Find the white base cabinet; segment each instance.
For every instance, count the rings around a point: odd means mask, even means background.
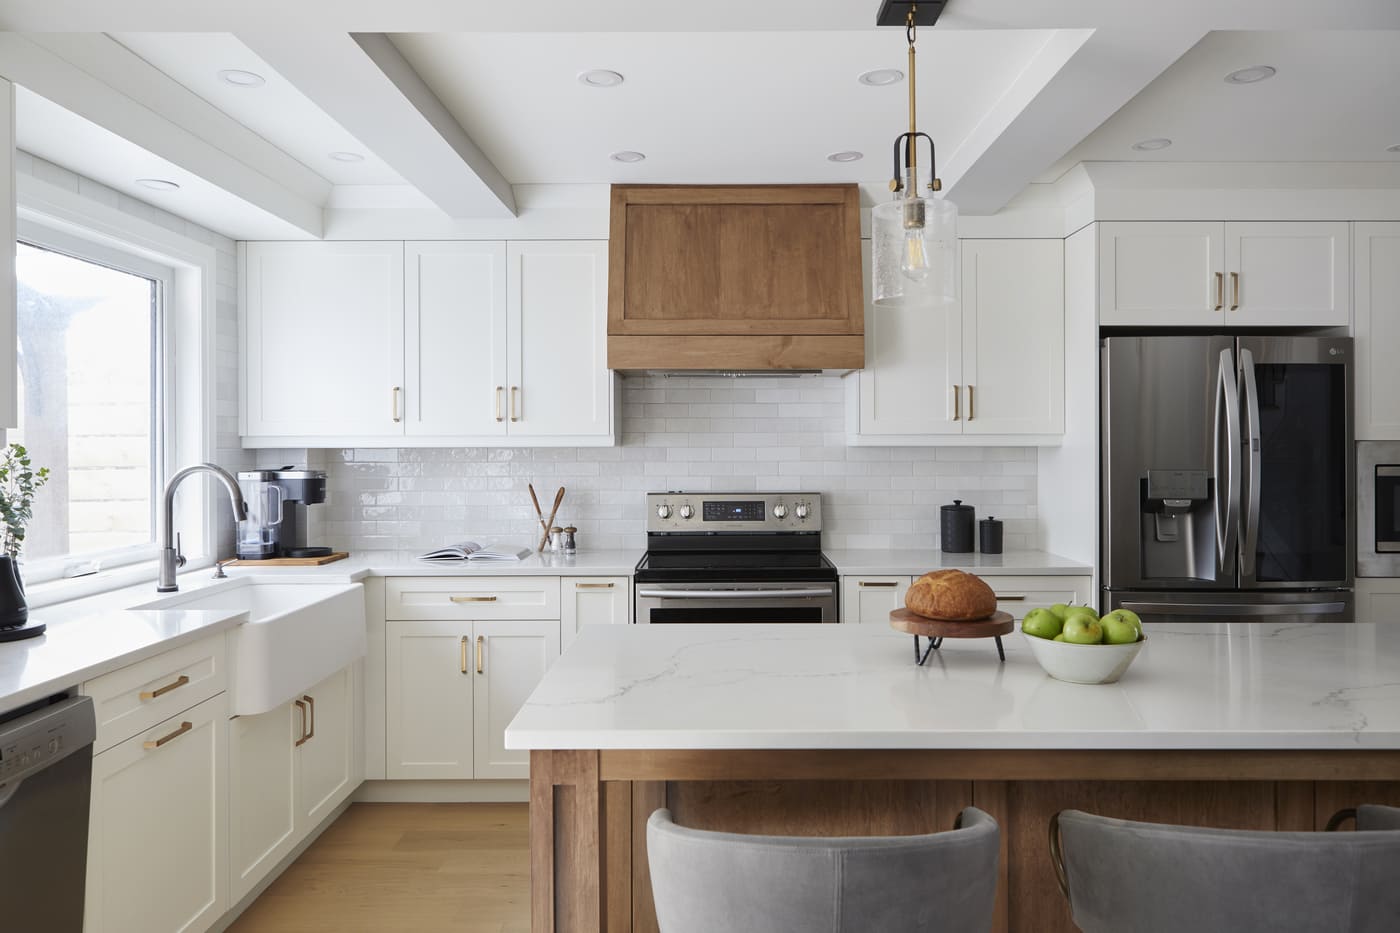
[[[1356,621],[1367,623],[1400,623],[1400,579],[1390,578],[1357,578],[1355,586],[1356,606]]]
[[[93,758],[90,830],[84,930],[88,933],[197,933],[210,927],[230,905],[227,866],[227,817],[225,789],[228,714],[226,694],[220,693],[112,747]]]
[[[569,578],[561,578],[560,587],[561,609],[561,648],[566,650],[586,624],[626,624],[630,622],[632,607],[631,580],[627,577],[589,577]]]
[[[842,576],[841,581],[841,622],[846,623],[865,623],[887,625],[889,621],[889,613],[904,606],[906,593],[912,581],[912,576],[882,576],[866,577]]]
[[[356,788],[359,782],[359,757],[354,736],[357,682],[356,665],[348,666],[308,689],[295,700],[261,715],[238,717],[230,722],[230,846],[232,903],[241,899]]]
[[[1052,606],[1057,603],[1092,605],[1092,577],[1076,575],[988,575],[981,577],[993,590],[997,597],[997,609],[1011,615],[1019,622],[1031,608]],[[915,577],[898,575],[864,576],[847,575],[841,577],[842,623],[888,624],[890,611],[904,607],[906,593]]]

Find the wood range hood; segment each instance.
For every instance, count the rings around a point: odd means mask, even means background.
[[[608,367],[619,371],[770,372],[861,369],[864,365],[864,313],[858,188],[852,185],[737,186],[664,186],[614,185],[611,194],[608,301]]]

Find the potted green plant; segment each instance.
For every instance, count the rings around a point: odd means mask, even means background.
[[[12,443],[4,448],[0,461],[0,523],[3,527],[3,534],[0,538],[0,595],[0,630],[23,627],[29,619],[17,562],[26,534],[26,527],[32,518],[33,501],[36,493],[49,479],[49,470],[42,467],[34,470],[27,450],[23,445]]]

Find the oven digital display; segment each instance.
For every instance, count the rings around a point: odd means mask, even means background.
[[[704,501],[703,506],[702,520],[706,522],[762,522],[765,517],[765,505],[763,500],[732,500],[730,501]]]

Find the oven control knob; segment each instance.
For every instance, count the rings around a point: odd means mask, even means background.
[[[800,520],[805,520],[809,515],[809,507],[807,503],[798,503],[795,507],[795,511],[796,517]]]
[[[663,519],[669,519],[672,514],[672,507],[668,504],[662,503],[657,506],[656,511],[658,518]]]
[[[693,517],[694,513],[692,506],[688,504],[684,504],[679,509],[679,515],[681,519],[689,520]]]
[[[775,518],[780,520],[785,518],[788,513],[788,509],[786,505],[779,503],[773,507],[772,513]]]

